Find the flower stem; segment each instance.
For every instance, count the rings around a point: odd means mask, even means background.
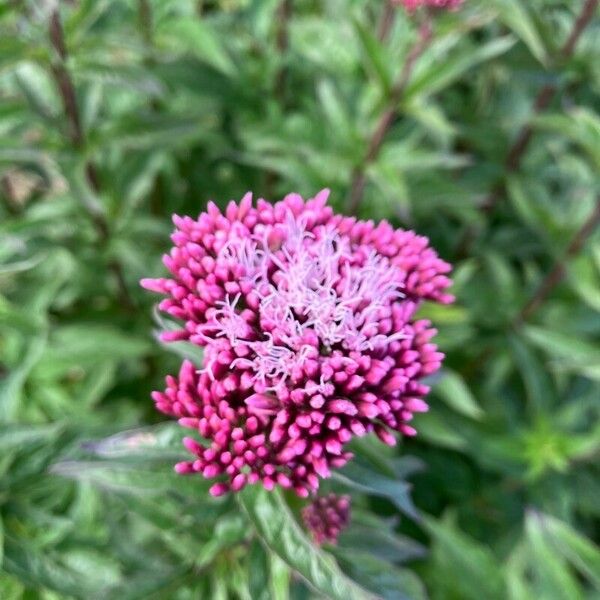
[[[531,298],[516,317],[514,324],[516,328],[520,327],[524,321],[531,317],[534,313],[544,302],[548,297],[552,291],[562,280],[566,273],[566,263],[580,252],[586,241],[600,224],[600,195],[596,201],[595,207],[588,218],[577,232],[569,244],[562,259],[557,260],[552,268],[544,278]]]
[[[387,0],[383,9],[381,19],[379,23],[378,32],[378,38],[380,42],[384,42],[387,38],[390,32],[393,25],[396,9],[391,0]]]
[[[352,179],[347,205],[349,214],[356,214],[362,200],[367,181],[366,169],[378,156],[383,142],[395,119],[398,105],[411,78],[415,64],[430,44],[432,37],[432,29],[431,24],[428,19],[421,26],[419,30],[419,36],[409,53],[401,71],[391,90],[388,102],[369,141],[366,153],[361,163],[353,170]]]

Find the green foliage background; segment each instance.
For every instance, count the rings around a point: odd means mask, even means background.
[[[67,2],[3,1],[0,6],[0,593],[2,600],[77,598],[251,599],[330,598],[567,600],[600,597],[599,515],[600,239],[596,232],[600,186],[600,23],[596,1],[572,53],[564,49],[584,6],[584,0],[467,0],[462,11],[435,16],[432,37],[398,96],[393,90],[419,34],[417,21],[398,9],[383,42],[377,32],[386,7],[384,0],[74,0]],[[427,234],[442,256],[455,264],[455,306],[422,308],[439,326],[439,343],[447,355],[445,370],[435,381],[430,413],[417,418],[419,437],[391,450],[370,439],[355,447],[357,460],[324,487],[353,495],[354,523],[336,548],[316,549],[296,524],[300,501],[250,488],[237,498],[210,499],[203,479],[176,477],[171,466],[182,453],[177,426],[161,423],[148,396],[193,348],[158,345],[151,297],[138,287],[139,278],[163,274],[159,256],[169,247],[170,214],[198,214],[210,198],[222,204],[250,190],[274,200],[293,190],[307,196],[329,186],[336,209],[346,211],[353,176],[364,171],[367,185],[357,213]],[[391,108],[395,116],[373,160],[365,161],[369,142],[383,114]],[[531,127],[532,140],[515,165],[507,162],[511,147],[525,126]],[[546,85],[552,98],[545,110],[533,111],[535,98]]]

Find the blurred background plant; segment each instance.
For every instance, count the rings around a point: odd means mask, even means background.
[[[459,12],[437,13],[431,22],[379,0],[72,0],[67,2],[7,0],[0,7],[0,597],[7,600],[31,598],[222,598],[259,599],[364,597],[465,599],[596,598],[600,596],[599,502],[600,280],[600,116],[600,24],[597,0],[468,0]],[[358,458],[324,489],[352,495],[352,524],[335,547],[316,548],[298,526],[301,502],[252,489],[237,498],[211,499],[204,479],[177,477],[171,467],[182,453],[177,426],[161,424],[149,396],[184,356],[199,357],[181,343],[164,349],[153,337],[152,299],[137,286],[140,277],[162,275],[160,256],[169,246],[170,214],[198,214],[210,198],[222,205],[250,190],[274,200],[293,190],[306,196],[330,186],[335,208],[426,233],[444,258],[455,264],[456,306],[424,306],[421,312],[439,325],[439,343],[447,355],[446,369],[435,379],[430,413],[417,418],[418,437],[392,451],[369,439],[354,448]]]

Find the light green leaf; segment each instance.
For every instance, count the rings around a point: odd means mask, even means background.
[[[508,36],[496,38],[489,42],[475,47],[461,49],[460,55],[447,57],[442,61],[433,61],[422,72],[418,74],[408,86],[405,95],[408,100],[419,95],[431,95],[439,92],[454,82],[475,66],[492,59],[508,51],[515,43],[515,38],[509,34]]]
[[[544,529],[544,517],[532,511],[526,516],[526,532],[532,554],[532,564],[535,576],[542,597],[552,600],[576,600],[584,598],[582,591],[576,580],[570,572],[566,564],[557,553],[551,542],[546,535]]]
[[[55,423],[48,425],[3,424],[0,424],[0,452],[4,453],[8,452],[12,449],[26,446],[37,442],[46,441],[54,436],[61,428],[60,424]]]
[[[334,559],[312,544],[296,522],[279,491],[268,492],[258,485],[246,487],[237,497],[242,507],[248,516],[261,540],[270,550],[276,554],[291,568],[298,573],[317,591],[334,600],[368,600],[374,600],[375,596],[363,589],[343,574]]]
[[[526,337],[543,351],[558,360],[558,365],[568,370],[572,370],[594,379],[600,378],[600,350],[594,345],[578,337],[535,326],[526,326],[523,331]]]
[[[138,358],[150,351],[151,345],[150,341],[144,338],[126,333],[115,327],[93,323],[79,323],[66,326],[55,330],[50,340],[48,349],[39,363],[36,372],[45,377],[52,377],[78,365],[94,365],[103,360],[115,361]]]
[[[443,370],[440,381],[436,384],[434,388],[436,395],[440,396],[449,406],[459,413],[476,420],[482,420],[484,413],[462,377],[457,373],[448,369]]]
[[[118,493],[151,496],[168,492],[175,492],[203,496],[208,494],[209,482],[202,477],[186,477],[176,474],[170,464],[156,465],[149,465],[145,467],[113,461],[89,461],[66,460],[53,464],[50,470],[52,474],[81,481],[87,482],[99,488]]]
[[[361,44],[362,49],[366,59],[367,64],[374,72],[379,82],[382,92],[387,94],[391,88],[392,84],[392,77],[389,62],[385,56],[384,47],[377,39],[372,30],[360,21],[354,18],[354,26]]]
[[[157,43],[167,49],[172,49],[185,52],[190,52],[200,60],[214,67],[227,75],[233,76],[236,72],[235,66],[223,46],[224,36],[217,34],[213,28],[206,22],[198,19],[182,18],[174,18],[160,24],[157,33]]]
[[[176,422],[169,422],[158,425],[124,431],[100,440],[86,442],[85,449],[101,457],[113,459],[118,458],[132,458],[144,460],[154,460],[158,459],[169,460],[184,459],[188,456],[182,446],[183,429]]]
[[[81,597],[82,594],[89,597],[95,591],[89,581],[82,575],[71,569],[61,562],[56,555],[48,553],[41,553],[25,542],[6,536],[5,543],[4,568],[7,572],[17,576],[21,581],[34,588],[47,588],[69,596]]]
[[[462,532],[450,521],[437,521],[428,517],[424,519],[426,528],[433,538],[434,550],[434,564],[432,568],[439,572],[440,577],[452,577],[452,588],[457,596],[468,600],[502,600],[506,597],[502,578],[498,563],[489,549],[478,543]]]
[[[0,420],[10,420],[14,419],[19,407],[21,400],[23,388],[29,374],[41,358],[45,350],[46,344],[46,338],[45,334],[41,334],[33,339],[29,344],[23,357],[19,365],[15,368],[4,378],[0,380]]]
[[[271,593],[270,600],[288,600],[289,596],[289,589],[291,572],[289,567],[277,554],[273,553],[269,555],[269,589]]]
[[[541,525],[554,540],[556,549],[561,554],[583,574],[592,581],[597,590],[600,591],[600,548],[590,540],[567,524],[549,515],[545,515],[541,517]]]
[[[490,4],[498,13],[501,21],[508,27],[526,44],[530,51],[537,60],[544,65],[547,65],[548,59],[547,53],[543,39],[539,32],[528,5],[518,0],[492,0]]]

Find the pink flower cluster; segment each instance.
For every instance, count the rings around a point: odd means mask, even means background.
[[[339,535],[348,525],[350,521],[350,497],[346,495],[342,496],[338,496],[331,492],[330,494],[317,498],[302,510],[302,516],[305,526],[311,533],[316,543],[320,545],[324,543],[336,544]]]
[[[408,11],[412,12],[421,7],[427,7],[445,9],[454,10],[458,9],[464,0],[393,0],[394,4],[403,5]]]
[[[198,219],[175,216],[174,248],[163,258],[172,278],[142,280],[143,287],[166,296],[158,308],[181,322],[183,328],[161,334],[165,341],[185,340],[204,347],[203,369],[184,361],[178,377],[168,376],[166,391],[152,394],[158,410],[178,418],[181,425],[196,430],[206,441],[206,446],[188,437],[183,442],[195,459],[176,465],[178,473],[200,473],[207,478],[220,478],[210,491],[217,496],[259,480],[267,490],[279,485],[305,497],[317,490],[320,477],[329,477],[330,469],[342,467],[352,456],[344,447],[352,437],[374,432],[385,444],[394,445],[393,430],[412,437],[417,431],[409,424],[414,413],[426,411],[428,387],[421,380],[439,369],[443,356],[430,341],[436,332],[428,321],[411,319],[423,299],[449,304],[453,298],[448,294],[450,266],[439,258],[426,239],[411,231],[395,230],[388,222],[375,223],[334,214],[327,204],[327,189],[307,201],[292,193],[274,205],[260,199],[254,207],[249,193],[238,203],[231,201],[223,213],[212,201]]]

